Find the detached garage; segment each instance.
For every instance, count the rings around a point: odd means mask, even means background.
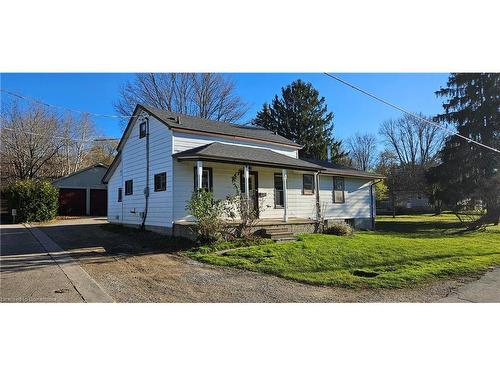
[[[107,185],[102,183],[102,179],[108,167],[103,164],[97,164],[60,178],[53,181],[53,185],[59,189],[59,215],[66,216],[81,216],[85,215],[96,216],[107,216]]]

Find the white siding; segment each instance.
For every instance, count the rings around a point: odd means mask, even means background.
[[[139,122],[136,122],[122,149],[121,162],[109,180],[108,197],[108,217],[110,221],[131,224],[138,224],[142,223],[141,214],[145,208],[145,202],[144,189],[146,185],[146,137],[139,139]],[[149,175],[150,197],[146,225],[172,227],[172,219],[173,201],[172,196],[173,190],[172,155],[172,138],[171,131],[166,126],[150,116],[149,128],[150,132],[150,154]],[[154,192],[154,174],[167,172],[167,191]],[[125,195],[125,180],[133,180],[133,195]],[[123,187],[123,201],[117,203],[118,187]],[[118,214],[120,219],[115,219]]]
[[[122,211],[123,206],[122,203],[118,202],[118,188],[123,186],[122,172],[121,161],[109,180],[108,185],[108,209],[107,213],[108,217],[108,221],[115,223],[121,223],[123,214]]]
[[[186,206],[194,190],[194,174],[195,162],[189,161],[178,162],[174,161],[173,171],[175,183],[174,190],[174,220],[191,220],[193,219],[186,210]],[[234,188],[232,184],[232,176],[241,169],[241,166],[229,164],[203,162],[203,167],[210,167],[213,171],[213,191],[215,199],[223,199],[230,195],[234,194]]]
[[[297,157],[297,151],[289,148],[242,141],[233,141],[221,138],[197,135],[189,135],[170,131],[166,126],[150,116],[150,189],[149,210],[146,224],[151,226],[172,227],[172,221],[193,219],[188,215],[185,207],[192,194],[194,185],[194,161],[184,161],[180,162],[172,159],[172,154],[216,141],[223,143],[270,149],[292,157]],[[146,138],[139,138],[139,122],[133,128],[121,151],[121,161],[108,182],[108,219],[112,222],[131,224],[138,224],[142,222],[141,215],[145,207],[144,189],[146,184]],[[332,203],[332,176],[320,176],[320,203],[325,218],[370,218],[370,180],[345,177],[345,203],[341,204]],[[303,172],[288,170],[288,217],[316,218],[315,195],[303,195],[302,190]],[[284,209],[274,207],[274,173],[281,173],[281,169],[253,167],[252,170],[258,172],[258,183],[259,193],[265,193],[263,205],[260,214],[260,218],[283,218]],[[231,178],[243,166],[220,163],[204,162],[204,166],[213,168],[213,187],[215,198],[222,199],[234,193]],[[154,192],[154,173],[167,172],[167,190],[162,192]],[[133,179],[133,195],[125,195],[124,183],[128,179]],[[118,187],[123,188],[123,201],[117,203]]]
[[[233,140],[222,137],[211,136],[207,135],[189,134],[174,131],[174,153],[176,153],[215,142],[227,144],[268,149],[294,158],[298,158],[298,150],[288,147],[270,144],[265,144],[257,142],[247,141]]]
[[[174,188],[174,220],[189,220],[193,219],[188,213],[185,207],[192,194],[194,187],[194,172],[195,162],[187,161],[181,162],[174,162],[174,177],[176,184]],[[288,171],[288,204],[290,217],[315,218],[315,195],[302,195],[302,172]],[[251,171],[256,171],[258,175],[258,192],[267,194],[264,198],[260,213],[260,218],[274,218],[279,219],[283,218],[284,212],[284,208],[274,208],[274,173],[281,173],[282,169],[275,169],[259,167],[253,167]],[[237,172],[242,169],[242,166],[220,163],[204,162],[202,166],[212,168],[213,172],[213,190],[214,196],[218,199],[223,199],[229,195],[234,193],[234,188],[232,184],[232,176]]]
[[[320,203],[322,214],[326,219],[335,218],[370,218],[370,187],[371,181],[364,179],[348,178],[344,177],[345,187],[345,203],[333,203],[333,176],[320,175]]]

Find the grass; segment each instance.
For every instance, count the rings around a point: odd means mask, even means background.
[[[394,219],[390,217],[378,217],[377,222],[377,230],[370,232],[356,232],[353,236],[347,237],[319,234],[300,235],[298,242],[265,244],[238,249],[221,254],[196,252],[187,254],[194,259],[216,265],[236,267],[253,271],[267,273],[302,282],[321,285],[331,285],[349,287],[373,287],[398,288],[431,281],[442,278],[476,274],[483,272],[491,266],[500,265],[500,226],[491,227],[479,232],[466,232],[456,217],[450,214],[436,215],[411,215],[399,216]]]

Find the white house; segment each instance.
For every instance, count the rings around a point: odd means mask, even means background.
[[[195,188],[205,188],[211,190],[216,198],[224,198],[235,191],[231,180],[239,171],[241,188],[250,200],[261,200],[259,218],[264,223],[300,224],[311,225],[319,220],[345,220],[356,227],[368,229],[372,227],[375,213],[374,191],[373,184],[380,176],[349,168],[337,166],[324,161],[308,161],[297,158],[301,146],[268,130],[252,127],[245,127],[188,116],[139,105],[135,109],[117,149],[118,153],[102,180],[108,184],[108,221],[130,225],[144,225],[150,229],[177,235],[184,233],[176,229],[195,221],[186,209],[186,204]]]

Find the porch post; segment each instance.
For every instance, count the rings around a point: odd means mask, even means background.
[[[249,165],[244,165],[244,183],[245,193],[245,197],[248,203],[250,195],[249,194],[249,169],[250,169]]]
[[[284,213],[284,221],[287,222],[288,220],[288,202],[287,183],[287,170],[282,168],[283,193]]]
[[[203,162],[201,161],[196,161],[196,184],[197,190],[201,189],[202,187],[202,178],[203,166]]]

